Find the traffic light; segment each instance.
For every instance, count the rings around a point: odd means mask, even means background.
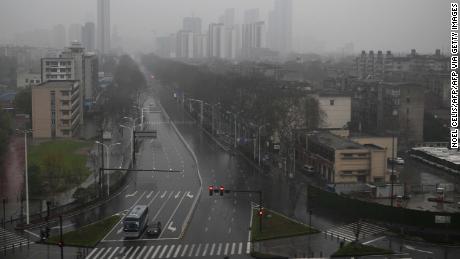
[[[262,208],[260,208],[258,212],[258,214],[261,218],[263,216],[264,212]]]
[[[223,196],[224,192],[224,187],[225,186],[221,185],[219,190],[220,192],[220,196]]]
[[[208,187],[209,192],[209,196],[212,196],[214,191],[213,189],[215,188],[211,185]]]

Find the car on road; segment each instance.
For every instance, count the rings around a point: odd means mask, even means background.
[[[313,166],[306,164],[303,166],[303,171],[306,173],[314,173],[314,169]]]
[[[147,234],[149,237],[158,238],[161,233],[161,223],[159,220],[155,225],[147,230]]]
[[[399,165],[404,165],[405,162],[403,158],[399,157],[395,157],[397,158],[394,158],[394,161],[392,158],[388,158],[388,160],[391,164],[392,163]]]

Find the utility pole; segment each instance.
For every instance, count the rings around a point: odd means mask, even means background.
[[[3,221],[2,219],[3,228],[5,228],[6,224],[5,226],[6,218],[6,205],[7,201],[4,197],[2,201],[3,205]]]
[[[59,216],[60,224],[60,241],[59,246],[60,244],[61,259],[65,258],[64,257],[64,253],[63,248],[64,245],[63,240],[63,234],[62,219],[62,215]]]

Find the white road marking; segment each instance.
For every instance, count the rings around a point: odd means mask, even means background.
[[[194,196],[189,192],[187,192],[187,197],[189,198],[193,198]]]
[[[125,259],[128,255],[130,251],[131,251],[133,247],[129,247],[129,248],[126,252],[124,256],[123,255],[122,259]]]
[[[175,245],[171,245],[171,246],[166,256],[166,258],[169,258],[171,255],[174,249]]]
[[[149,250],[146,252],[148,253],[146,253],[144,258],[150,258],[148,256],[151,252],[153,250],[154,246],[150,246]]]
[[[117,231],[117,235],[121,233],[123,231],[123,227],[119,227],[121,228]]]
[[[150,201],[147,205],[148,206],[150,206],[153,201],[156,200],[157,196],[158,196],[160,192],[159,190],[156,194]]]
[[[240,254],[242,253],[242,242],[239,243],[238,254]]]
[[[128,259],[133,259],[136,253],[139,249],[141,247],[136,247],[136,248],[132,253],[131,257]]]
[[[214,252],[215,247],[215,243],[213,243],[211,247],[210,256],[212,256]]]
[[[178,191],[178,192],[174,197],[176,200],[178,198],[181,192],[182,191]]]
[[[205,256],[208,249],[209,243],[206,243],[205,248],[204,248],[202,256]]]
[[[193,251],[195,246],[195,244],[192,244],[192,245],[189,252],[188,257],[192,256]]]
[[[180,243],[177,247],[176,251],[173,256],[174,258],[177,257],[177,256],[179,253],[182,245]]]
[[[95,256],[95,258],[98,258],[100,254],[102,257],[103,251],[106,249],[102,248],[101,249]]]
[[[218,249],[216,255],[219,256],[221,252],[222,244],[223,243],[219,243]]]
[[[433,252],[431,251],[417,249],[409,245],[404,245],[404,247],[410,250],[416,251],[424,253],[433,254]]]
[[[232,243],[231,254],[234,254],[235,252],[236,243]]]
[[[152,191],[146,196],[147,199],[151,199],[150,198],[154,191]]]
[[[184,256],[187,250],[188,246],[188,245],[187,243],[184,247],[184,248],[181,254],[181,257],[185,257]]]
[[[170,195],[169,195],[167,200],[163,202],[162,206],[160,208],[157,212],[156,215],[152,218],[151,222],[152,224],[162,210],[169,200],[172,195],[172,193],[171,191]]]
[[[251,248],[251,243],[249,242],[247,242],[247,246],[246,253],[249,254],[250,254]]]
[[[120,247],[115,247],[115,248],[111,254],[108,258],[112,258],[112,257],[116,252],[119,248]]]
[[[205,227],[205,232],[209,231],[208,230],[208,227]]]
[[[208,221],[212,220],[211,219],[211,216],[208,216]]]
[[[168,246],[169,245],[165,245],[162,250],[160,254],[159,253],[159,258],[163,257],[163,255],[165,252]]]
[[[230,226],[228,232],[230,234],[232,230],[232,228]]]
[[[133,192],[135,193],[130,194],[126,194],[125,197],[125,198],[132,197],[136,195],[137,195],[138,191]]]
[[[153,253],[151,258],[155,258],[155,257],[159,251],[161,247],[161,245],[159,246],[157,246],[154,252],[155,253]]]
[[[172,231],[173,233],[176,229],[174,227],[174,230],[170,229],[170,228],[172,224],[172,222],[173,221],[171,221],[173,217],[176,213],[182,202],[185,196],[185,193],[184,193],[178,204],[174,210],[172,214],[168,220],[166,224],[168,224],[168,222],[171,222],[171,223],[169,223],[168,229]],[[163,235],[160,235],[160,239],[162,236]]]
[[[137,257],[137,259],[141,259],[142,254],[144,253],[147,248],[147,246],[144,246],[139,253]]]
[[[387,236],[382,236],[377,238],[376,238],[372,240],[370,240],[366,242],[362,243],[365,245],[369,244],[382,239],[386,237]]]
[[[97,251],[98,251],[98,248],[94,248],[87,257],[87,258],[91,258],[92,255]]]
[[[228,255],[228,253],[229,243],[226,243],[224,253],[224,255]]]
[[[198,256],[201,248],[201,244],[199,244],[196,251],[195,256],[196,258]]]
[[[167,191],[165,191],[161,196],[160,198],[163,199],[167,193]]]
[[[168,226],[168,230],[172,231],[170,232],[175,232],[177,228],[173,227],[172,228],[173,222],[174,221],[171,221]]]

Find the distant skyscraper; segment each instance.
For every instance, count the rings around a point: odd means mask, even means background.
[[[223,58],[225,58],[225,29],[224,24],[220,23],[212,23],[209,25],[208,40],[208,44],[207,48],[208,52],[208,57]]]
[[[79,24],[72,24],[69,26],[68,35],[68,42],[70,43],[75,41],[77,42],[81,42],[82,37],[81,32],[82,34],[82,26]]]
[[[264,22],[262,21],[261,21],[249,24],[245,24],[243,25],[242,34],[242,53],[245,57],[251,54],[251,50],[264,47]]]
[[[91,22],[87,22],[82,28],[82,44],[86,51],[91,51],[91,52],[95,50],[95,24]]]
[[[224,13],[219,19],[219,22],[224,24],[226,27],[233,26],[235,22],[235,9],[231,8],[227,8]]]
[[[194,58],[193,53],[194,33],[190,31],[182,30],[181,30],[177,33],[176,40],[176,57],[179,58]]]
[[[110,28],[111,30],[110,21],[110,0],[98,0],[97,4],[97,48],[100,54],[107,54],[110,50]]]
[[[53,47],[57,48],[58,49],[63,49],[66,45],[66,32],[65,27],[61,24],[57,25],[53,28],[52,36],[53,38]]]
[[[291,51],[292,47],[292,0],[275,0],[274,10],[269,13],[269,24],[268,37],[269,47],[274,50],[284,53]]]
[[[244,12],[244,17],[243,24],[248,24],[255,23],[259,21],[259,9],[249,9]]]
[[[201,33],[201,29],[202,23],[201,18],[197,17],[187,17],[183,18],[183,30],[188,31],[195,33]]]

